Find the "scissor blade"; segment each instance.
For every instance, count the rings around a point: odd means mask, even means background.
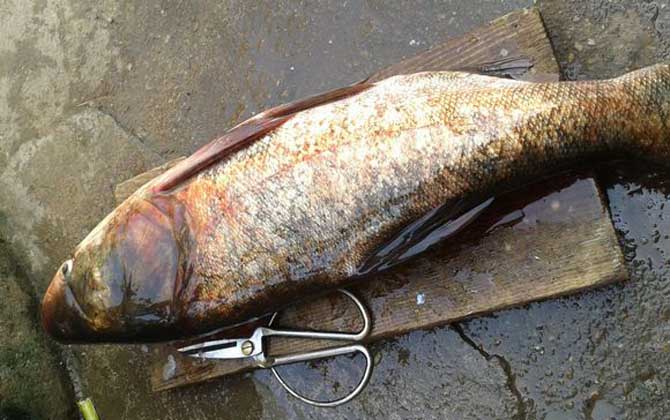
[[[241,352],[241,343],[246,339],[224,339],[205,342],[180,348],[178,351],[183,354],[193,357],[213,359],[231,359],[248,357]]]

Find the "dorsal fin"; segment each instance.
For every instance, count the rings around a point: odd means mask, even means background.
[[[155,193],[163,192],[173,188],[230,154],[247,146],[280,126],[298,112],[315,107],[340,100],[360,93],[369,88],[373,85],[364,81],[347,87],[336,89],[310,97],[274,107],[259,114],[237,125],[221,137],[209,143],[161,175],[150,190]]]

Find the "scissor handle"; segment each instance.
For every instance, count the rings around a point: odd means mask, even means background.
[[[273,366],[270,367],[274,375],[279,382],[289,394],[305,403],[319,407],[334,407],[349,402],[359,394],[365,387],[370,379],[372,368],[372,358],[367,348],[361,345],[357,344],[355,345],[345,346],[329,349],[310,352],[301,354],[278,357],[273,360],[273,365],[278,365],[323,358],[358,352],[362,353],[366,360],[366,366],[362,378],[352,392],[341,398],[328,401],[320,401],[308,398],[300,394],[288,385]]]
[[[356,333],[330,332],[309,331],[289,330],[276,330],[269,328],[272,324],[279,312],[274,313],[264,331],[264,336],[278,336],[298,338],[321,339],[326,339],[348,341],[361,341],[370,333],[371,327],[371,322],[370,317],[363,303],[357,297],[347,290],[342,289],[338,289],[339,292],[344,294],[354,302],[362,316],[364,324],[362,329]]]
[[[278,381],[289,394],[305,403],[319,407],[334,407],[345,403],[356,397],[365,387],[370,379],[372,368],[372,358],[367,348],[358,344],[278,357],[265,361],[266,367],[270,368]],[[351,393],[339,399],[327,401],[314,400],[301,395],[288,385],[278,373],[274,366],[348,354],[358,352],[363,354],[366,360],[366,366],[362,378]],[[323,332],[301,331],[289,331],[266,329],[266,335],[321,339],[328,339],[354,341],[360,341],[368,335],[371,329],[371,323],[369,315],[363,303],[349,291],[342,289],[337,289],[355,303],[361,314],[364,322],[363,328],[357,333]],[[272,324],[278,313],[274,313],[268,324],[269,328]]]

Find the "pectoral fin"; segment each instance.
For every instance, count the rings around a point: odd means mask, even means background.
[[[448,203],[429,212],[419,219],[406,226],[396,235],[375,251],[357,270],[357,275],[365,275],[387,269],[423,252],[436,244],[445,240],[461,231],[480,216],[493,202],[494,198],[492,197],[478,203],[472,200],[462,200]]]

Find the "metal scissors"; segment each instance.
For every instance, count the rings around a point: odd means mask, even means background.
[[[267,327],[257,327],[251,337],[214,340],[192,345],[177,350],[182,353],[193,357],[209,359],[227,359],[252,358],[258,367],[271,369],[275,377],[287,392],[296,398],[310,405],[321,407],[334,407],[345,403],[353,399],[363,390],[370,378],[372,367],[372,358],[367,348],[360,344],[352,344],[334,348],[309,352],[276,357],[268,357],[265,352],[264,338],[274,336],[313,339],[321,339],[359,342],[367,336],[371,329],[371,323],[369,315],[363,303],[351,293],[342,289],[337,289],[355,303],[362,316],[364,323],[363,328],[357,333],[323,332],[287,330],[279,330],[270,328],[278,313],[274,313],[269,322]],[[288,385],[276,370],[275,366],[347,354],[358,352],[363,354],[366,360],[366,365],[362,378],[352,392],[341,398],[328,401],[319,401],[308,398],[298,393]]]

